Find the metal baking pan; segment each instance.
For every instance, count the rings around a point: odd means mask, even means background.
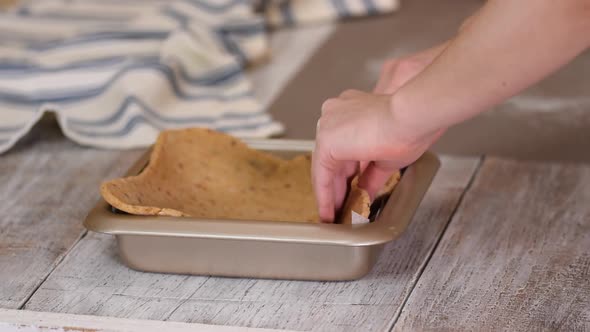
[[[116,211],[102,198],[85,220],[84,226],[92,231],[115,235],[122,261],[131,268],[143,271],[185,274],[301,280],[351,280],[360,278],[371,270],[385,244],[397,238],[406,228],[429,186],[440,165],[438,158],[430,153],[426,153],[418,161],[406,168],[397,186],[370,223],[357,225],[231,220],[209,220],[180,217],[130,215]],[[313,141],[273,140],[245,140],[253,148],[269,152],[285,158],[312,151]],[[128,175],[139,174],[149,161],[149,151],[129,170]]]

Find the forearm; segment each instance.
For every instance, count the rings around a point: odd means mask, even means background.
[[[490,0],[461,30],[458,35],[424,71],[397,91],[393,98],[393,108],[396,116],[413,128],[420,128],[420,134],[427,134],[452,125],[478,114],[528,87],[570,61],[590,45],[590,0],[540,0],[520,1]]]

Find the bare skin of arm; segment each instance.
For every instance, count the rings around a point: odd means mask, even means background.
[[[421,72],[437,57],[448,47],[451,41],[447,41],[436,46],[402,58],[388,60],[383,66],[381,74],[373,92],[380,94],[393,94],[402,86]],[[459,28],[459,33],[471,25],[471,22],[477,17],[478,11],[464,21]]]
[[[318,124],[312,170],[313,181],[321,218],[326,222],[333,221],[335,213],[341,206],[346,193],[348,180],[360,171],[359,161],[363,164],[360,185],[372,195],[380,188],[393,171],[410,164],[422,155],[447,128],[483,112],[537,82],[569,62],[590,46],[590,0],[525,0],[519,1],[489,0],[484,7],[464,25],[455,38],[437,48],[421,53],[423,66],[418,66],[397,83],[391,81],[400,76],[383,77],[373,93],[349,90],[337,97],[327,100],[322,106],[322,115]]]

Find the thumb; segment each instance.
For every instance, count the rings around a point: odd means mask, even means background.
[[[361,175],[358,183],[359,187],[365,190],[369,193],[371,200],[373,200],[378,192],[384,185],[394,172],[401,168],[396,164],[390,161],[374,161],[369,164]]]

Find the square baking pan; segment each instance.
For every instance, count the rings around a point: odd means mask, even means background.
[[[440,165],[438,157],[428,152],[404,170],[400,181],[386,200],[373,204],[371,222],[357,225],[235,220],[220,219],[214,220],[180,217],[132,215],[115,210],[102,198],[85,219],[84,225],[88,230],[115,235],[119,252],[124,263],[131,268],[143,271],[184,274],[300,280],[351,280],[360,278],[371,270],[385,244],[395,239],[405,230],[432,181]],[[313,151],[313,141],[266,139],[244,140],[250,147],[286,158]],[[127,175],[137,175],[149,162],[150,151],[147,151],[129,171]]]

